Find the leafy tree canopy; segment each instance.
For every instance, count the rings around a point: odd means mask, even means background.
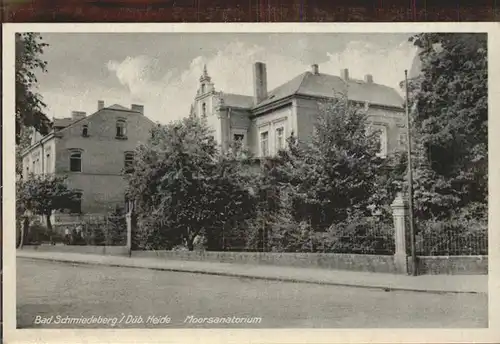
[[[378,154],[379,150],[379,133],[367,124],[366,112],[349,102],[346,97],[341,96],[323,105],[318,116],[313,138],[311,143],[301,143],[292,137],[289,141],[289,150],[281,152],[277,163],[272,166],[272,183],[282,185],[290,194],[294,201],[295,216],[297,221],[310,221],[313,226],[328,227],[333,223],[345,220],[350,212],[360,209],[366,211],[371,201],[370,196],[377,191],[376,184],[377,176],[385,162]]]
[[[16,33],[15,46],[16,52],[15,61],[16,75],[15,79],[16,121],[16,144],[20,144],[23,127],[33,127],[42,134],[47,134],[51,125],[49,120],[43,112],[46,106],[36,89],[38,81],[36,75],[37,71],[46,72],[47,62],[42,59],[43,51],[49,45],[43,42],[42,35],[35,33]]]
[[[195,236],[204,232],[211,244],[216,245],[219,230],[228,220],[244,216],[253,201],[248,187],[251,177],[241,173],[243,161],[234,154],[220,154],[211,132],[204,122],[193,115],[180,121],[167,125],[153,128],[151,141],[137,149],[135,171],[128,176],[128,196],[136,201],[137,214],[144,224],[142,228],[147,232],[143,239],[147,242],[155,241],[153,246],[163,245],[170,246],[186,243],[191,249]]]
[[[418,214],[421,218],[450,216],[450,211],[466,206],[472,202],[487,202],[487,84],[488,80],[487,61],[487,34],[423,33],[413,36],[410,40],[421,49],[420,56],[422,68],[420,76],[410,82],[411,93],[410,100],[415,110],[412,117],[413,136],[415,140],[415,197]]]
[[[17,181],[17,201],[18,207],[38,215],[46,216],[48,229],[52,231],[50,217],[55,210],[59,210],[68,209],[78,198],[80,193],[67,187],[66,176],[49,175],[30,175],[28,179]]]

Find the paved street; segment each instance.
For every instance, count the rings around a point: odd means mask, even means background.
[[[55,324],[56,319],[85,318],[120,319],[114,327],[133,328],[199,327],[228,328],[254,327],[263,328],[371,328],[394,328],[487,327],[487,296],[479,294],[435,294],[411,292],[386,292],[377,290],[258,280],[187,273],[168,272],[144,269],[68,264],[17,258],[17,316],[18,328],[108,328],[112,326],[94,323],[87,325]],[[260,323],[245,324],[215,324],[184,322],[190,315],[194,319],[213,317],[234,317],[249,319],[261,318]],[[35,324],[36,315],[39,321],[53,317],[51,325]],[[168,318],[170,323],[160,323]]]

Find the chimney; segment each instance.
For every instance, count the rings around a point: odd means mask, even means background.
[[[262,102],[267,96],[267,79],[266,66],[263,62],[258,62],[254,64],[254,100],[255,104]]]
[[[366,74],[364,78],[365,82],[368,83],[373,83],[373,76],[370,74]]]
[[[72,111],[71,116],[72,114],[72,119],[74,120],[78,120],[82,119],[86,117],[86,112],[78,111]]]
[[[318,64],[312,64],[311,67],[311,73],[314,75],[318,75],[319,73],[319,68]]]
[[[349,73],[347,67],[346,69],[342,69],[341,71],[341,75],[342,79],[347,80],[345,81],[349,80]]]
[[[144,114],[144,107],[143,105],[133,104],[131,105],[131,109],[132,111],[141,112],[139,113]]]
[[[104,102],[103,100],[99,100],[98,103],[98,110],[100,110],[104,108]]]

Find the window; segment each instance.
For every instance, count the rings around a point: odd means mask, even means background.
[[[83,125],[82,132],[82,136],[84,137],[88,137],[88,125]]]
[[[82,153],[80,152],[71,152],[70,155],[70,171],[73,172],[82,172]]]
[[[84,194],[80,191],[77,191],[76,193],[76,197],[73,199],[68,208],[69,212],[73,214],[80,214],[82,211],[82,194]]]
[[[206,117],[206,105],[204,102],[202,105],[202,116],[205,117]]]
[[[32,169],[32,173],[35,174],[36,174],[36,161],[34,160],[33,159],[32,166],[33,164]]]
[[[134,152],[126,152],[125,155],[124,164],[124,168],[126,173],[129,173],[133,171],[134,157]]]
[[[126,138],[127,132],[126,120],[118,120],[116,124],[116,138]]]
[[[388,148],[387,145],[387,128],[385,127],[378,127],[377,130],[379,132],[380,138],[380,150],[378,154],[378,156],[382,157],[386,157],[387,155]]]
[[[269,154],[268,136],[268,132],[266,131],[260,133],[260,140],[261,156],[268,156]]]
[[[246,147],[245,133],[238,132],[234,133],[233,131],[233,139],[234,147],[238,149],[240,149]]]
[[[406,141],[407,137],[406,133],[400,133],[398,139],[398,144],[401,146],[406,145],[407,139]]]
[[[244,139],[244,134],[234,134],[233,137],[234,141],[238,142],[242,142]]]
[[[284,127],[278,127],[280,128],[276,128],[276,138],[275,136],[276,142],[276,152],[285,148],[285,140]]]
[[[201,93],[204,94],[205,92],[205,84],[202,84],[201,87]]]
[[[47,153],[46,156],[46,164],[45,169],[46,173],[50,173],[51,169],[51,157],[50,153]]]

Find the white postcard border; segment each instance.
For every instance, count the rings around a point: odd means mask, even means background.
[[[499,270],[500,224],[498,213],[500,209],[500,159],[494,157],[500,152],[500,105],[500,82],[494,80],[500,76],[500,25],[496,23],[355,23],[351,24],[331,23],[235,23],[131,24],[92,23],[88,24],[38,24],[17,23],[3,25],[3,199],[3,305],[4,339],[5,343],[176,343],[184,342],[231,343],[253,342],[264,343],[434,343],[442,342],[451,343],[484,342],[492,343],[500,341],[500,333],[498,329],[500,300],[499,294],[500,286]],[[210,330],[200,329],[130,330],[126,329],[112,330],[53,330],[15,329],[16,312],[15,221],[15,163],[14,45],[14,36],[15,32],[187,32],[261,32],[266,33],[321,32],[325,33],[356,32],[484,32],[488,32],[489,98],[489,319],[490,327],[486,329],[336,329],[313,329],[247,330],[233,329]]]

